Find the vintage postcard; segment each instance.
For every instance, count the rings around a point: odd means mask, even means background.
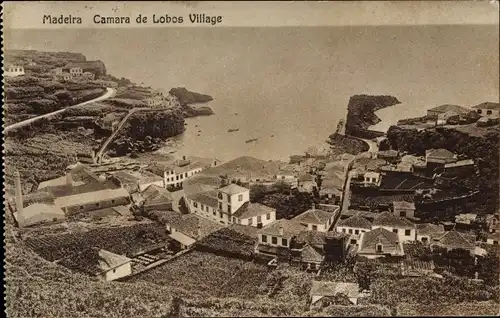
[[[3,4],[3,94],[4,296],[6,317],[97,317],[408,316],[499,315],[500,218],[499,213],[499,9],[497,1],[204,2],[198,1],[147,2],[131,1],[8,1]]]

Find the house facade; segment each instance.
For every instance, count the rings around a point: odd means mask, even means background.
[[[18,76],[25,75],[25,71],[23,66],[13,65],[9,65],[11,66],[7,66],[4,72],[4,76],[9,77],[14,77]]]
[[[80,67],[71,67],[73,68],[69,68],[69,73],[74,77],[78,77],[83,75],[83,69]]]
[[[292,238],[296,237],[300,233],[306,229],[295,221],[284,219],[280,219],[259,230],[257,234],[258,238],[258,244],[256,248],[256,253],[267,255],[273,257],[289,253]]]
[[[102,270],[101,274],[98,275],[98,279],[99,278],[106,281],[112,281],[124,277],[128,276],[132,274],[132,263],[131,259],[121,255],[115,254],[105,250],[99,250],[99,264]]]
[[[396,233],[389,231],[382,227],[378,227],[368,232],[361,234],[360,241],[358,245],[357,254],[364,257],[371,259],[379,258],[389,256],[395,256],[397,257],[404,256],[404,250],[403,243],[399,239]]]
[[[402,242],[413,241],[416,239],[416,227],[414,223],[403,217],[397,216],[389,212],[383,212],[376,216],[372,225],[372,229],[382,228],[397,235],[398,242]]]
[[[350,235],[349,244],[353,245],[358,244],[361,234],[371,231],[372,223],[365,218],[358,214],[350,217],[346,219],[339,220],[336,227],[336,232],[343,233]]]
[[[500,117],[500,104],[496,103],[486,102],[473,107],[477,114],[479,114],[481,117],[496,118]]]
[[[429,223],[422,223],[420,224],[416,224],[416,240],[425,244],[429,244],[432,243],[432,242],[435,237],[439,237],[443,235],[445,232],[444,226],[441,224],[438,225]]]
[[[415,204],[412,202],[400,201],[396,201],[394,202],[393,203],[393,211],[394,215],[402,217],[411,217],[413,218],[415,214]]]
[[[372,171],[368,171],[364,173],[363,181],[363,185],[366,186],[373,186],[377,187],[380,186],[381,180],[381,174],[378,172]]]
[[[293,218],[293,220],[305,226],[309,230],[323,232],[327,232],[333,224],[340,210],[339,206],[336,207],[334,211],[327,211],[316,208],[314,204],[310,210],[308,210]]]

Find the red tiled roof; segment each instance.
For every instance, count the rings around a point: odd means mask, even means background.
[[[377,253],[377,244],[382,244],[383,248],[383,253],[387,253],[399,255],[404,254],[398,241],[398,235],[383,228],[377,228],[373,230],[365,233],[362,233],[361,237],[361,241],[359,246],[358,253],[366,253],[373,254]]]
[[[279,230],[281,226],[283,229],[283,233],[285,237],[290,237],[298,235],[301,232],[305,230],[305,227],[293,220],[279,219],[269,224],[263,228],[259,230],[258,234],[270,235],[279,236]]]
[[[373,222],[374,227],[375,226],[392,226],[404,228],[414,228],[415,224],[410,221],[406,218],[394,215],[393,213],[389,212],[382,212],[376,216]]]
[[[371,229],[372,223],[365,218],[358,214],[350,217],[346,219],[340,220],[337,224],[337,226],[348,227],[358,228],[365,229]]]
[[[265,215],[269,213],[275,212],[276,210],[262,204],[258,203],[254,203],[246,202],[235,212],[233,214],[235,217],[243,219],[252,217]]]
[[[304,262],[311,262],[320,263],[324,261],[325,257],[322,250],[316,248],[309,245],[305,245],[301,253],[301,260]]]
[[[453,230],[444,233],[441,237],[436,238],[437,242],[434,244],[436,245],[444,247],[451,249],[456,248],[471,249],[475,247],[475,236]]]
[[[326,224],[328,220],[332,217],[334,213],[321,210],[317,209],[310,209],[293,218],[293,220],[295,220],[301,223],[314,224]]]

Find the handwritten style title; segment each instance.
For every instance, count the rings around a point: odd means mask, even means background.
[[[160,15],[154,14],[150,17],[140,14],[134,19],[127,16],[105,16],[97,14],[93,16],[92,21],[95,24],[130,24],[135,22],[135,24],[183,24],[186,20],[192,24],[203,24],[214,25],[222,23],[224,17],[196,13],[198,14],[189,14],[187,20],[182,16],[172,16],[168,14]],[[42,20],[43,24],[82,24],[83,20],[82,17],[70,15],[43,15]]]

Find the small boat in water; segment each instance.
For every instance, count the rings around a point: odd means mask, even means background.
[[[254,142],[258,140],[258,138],[253,138],[255,139],[250,139],[245,142],[247,143]]]
[[[229,129],[228,132],[235,132],[239,131],[239,129]]]

